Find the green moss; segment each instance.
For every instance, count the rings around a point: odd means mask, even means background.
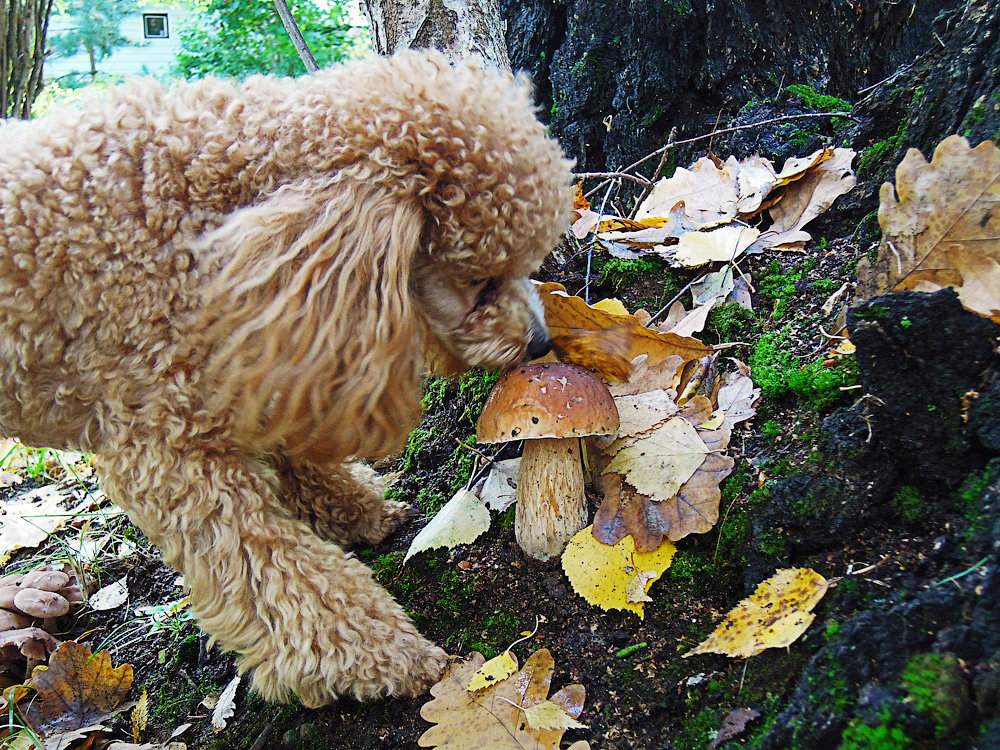
[[[423,386],[424,391],[421,403],[424,410],[428,410],[434,406],[440,404],[444,400],[448,383],[447,379],[437,376],[433,376],[426,379]]]
[[[935,723],[935,736],[940,743],[952,744],[961,739],[956,734],[965,718],[963,709],[968,697],[968,686],[956,656],[951,653],[926,653],[916,655],[910,659],[902,674],[902,685],[907,691],[909,700],[918,712],[928,715]]]
[[[433,491],[428,487],[423,487],[418,493],[415,499],[415,503],[426,515],[430,515],[434,513],[446,504],[447,500],[441,493]]]
[[[762,531],[758,538],[758,546],[762,554],[771,558],[779,558],[785,555],[787,547],[786,540],[782,531],[775,529],[767,529]]]
[[[963,483],[959,491],[960,504],[965,515],[969,520],[974,522],[974,526],[980,526],[976,522],[979,518],[981,511],[984,497],[989,486],[1000,480],[1000,464],[994,463],[985,468],[982,472],[975,472],[969,475]]]
[[[890,501],[890,507],[894,513],[910,523],[925,519],[929,514],[931,510],[927,500],[919,490],[912,486],[901,486]]]
[[[841,628],[839,623],[835,620],[830,620],[827,624],[827,626],[824,632],[824,638],[826,642],[829,642],[835,638],[839,633]]]
[[[716,334],[720,342],[726,342],[740,339],[742,335],[751,331],[758,323],[757,315],[751,310],[747,310],[737,303],[731,303],[712,309],[709,313],[706,326]]]
[[[784,429],[779,423],[774,420],[767,420],[761,425],[760,430],[763,437],[772,442],[785,431]]]
[[[877,142],[862,151],[858,161],[857,172],[859,176],[872,176],[883,169],[887,160],[899,150],[904,143],[908,132],[908,116],[904,115],[893,136],[885,140]],[[919,87],[913,94],[910,105],[911,110],[915,109],[919,104],[924,92],[923,87]]]
[[[466,407],[463,413],[462,419],[474,425],[480,414],[490,392],[503,373],[482,370],[477,368],[461,377],[459,381],[459,393],[466,403]]]
[[[631,260],[611,257],[594,258],[593,271],[600,275],[600,283],[606,283],[616,290],[632,284],[641,279],[661,275],[666,268],[665,262],[658,258],[650,257],[644,257]]]
[[[849,112],[853,110],[853,105],[846,100],[836,97],[818,93],[812,87],[801,84],[792,84],[785,88],[789,93],[801,99],[807,107],[815,111],[824,112]],[[849,124],[849,120],[842,118],[832,118],[831,124],[836,131]]]
[[[852,358],[845,358],[831,367],[825,367],[819,362],[804,363],[791,353],[790,328],[769,332],[762,335],[750,358],[755,383],[761,387],[763,396],[768,399],[775,399],[793,393],[801,403],[817,411],[825,409],[844,396],[840,388],[853,385],[857,378],[856,364]]]
[[[693,14],[693,8],[690,0],[664,0],[664,6],[669,10],[681,16],[687,16]]]
[[[903,750],[912,746],[912,741],[900,726],[892,726],[891,712],[886,707],[879,716],[879,723],[871,727],[860,719],[855,719],[847,726],[842,735],[840,750]]]
[[[815,281],[813,285],[815,291],[821,294],[831,294],[836,291],[842,286],[840,281],[832,279],[820,279]]]
[[[404,453],[404,471],[410,472],[415,468],[417,458],[427,438],[431,436],[431,432],[418,427],[410,435]]]
[[[796,283],[803,278],[803,269],[797,269],[793,271],[784,271],[776,259],[768,265],[767,274],[758,281],[758,291],[761,297],[772,302],[772,313],[775,320],[779,320],[783,318],[796,295]]]

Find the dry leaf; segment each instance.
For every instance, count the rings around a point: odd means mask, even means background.
[[[515,458],[494,463],[483,487],[480,493],[480,498],[485,506],[491,510],[501,512],[512,506],[516,501],[516,490],[521,458]]]
[[[434,725],[417,740],[420,747],[438,747],[453,750],[527,750],[558,750],[564,732],[564,728],[536,729],[529,725],[524,712],[546,701],[554,669],[554,662],[549,650],[541,649],[530,656],[520,671],[492,687],[477,693],[470,693],[465,689],[474,674],[485,662],[482,654],[474,653],[469,659],[452,663],[439,683],[430,689],[433,699],[421,708],[421,717]],[[585,690],[582,685],[569,685],[548,699],[573,719],[578,719],[583,709]],[[586,746],[575,743],[572,747],[581,750]]]
[[[629,587],[637,576],[643,575],[642,593],[647,592],[654,581],[669,567],[675,551],[674,545],[667,542],[654,552],[640,552],[636,550],[632,537],[628,535],[615,545],[605,545],[594,538],[591,527],[586,527],[572,538],[562,556],[562,566],[574,590],[591,604],[606,609],[618,609],[629,610],[644,618],[644,603],[640,601],[629,601]],[[636,598],[637,589],[633,587],[632,596]]]
[[[588,727],[578,721],[567,713],[561,706],[551,701],[544,701],[534,706],[522,710],[530,727],[537,730],[574,729],[584,729]]]
[[[101,588],[91,596],[88,602],[92,609],[99,611],[115,609],[123,604],[127,601],[129,594],[127,586],[127,575],[121,579]]]
[[[416,553],[427,550],[442,547],[453,548],[458,545],[471,543],[490,527],[490,513],[481,500],[468,490],[460,489],[437,513],[434,517],[414,538],[404,558],[404,563]]]
[[[885,292],[904,290],[931,291],[950,286],[956,288],[963,306],[1000,323],[1000,180],[1000,148],[986,140],[973,150],[961,136],[949,136],[938,146],[929,165],[917,149],[910,149],[896,171],[896,189],[889,183],[882,185],[879,218],[884,237],[874,266],[863,258],[857,269],[858,286],[855,304]]]
[[[654,580],[659,577],[659,573],[655,571],[644,571],[635,576],[629,583],[626,589],[626,601],[630,603],[649,602],[653,601],[646,592],[648,585]]]
[[[573,364],[593,372],[603,379],[610,382],[621,382],[627,379],[631,371],[631,352],[630,339],[632,335],[625,327],[597,329],[572,329],[565,333],[551,337],[552,349],[559,361],[569,364]]]
[[[484,663],[473,675],[466,689],[470,692],[478,692],[505,680],[518,670],[518,664],[516,656],[508,650]]]
[[[708,449],[694,427],[683,417],[673,417],[649,433],[638,437],[616,440],[605,451],[612,458],[602,473],[619,473],[640,493],[657,500],[665,500],[675,495],[680,488],[695,472],[705,459]]]
[[[89,500],[84,501],[71,510],[67,510],[63,505],[65,501],[71,499],[59,485],[49,485],[31,491],[14,500],[6,501],[0,506],[0,564],[5,564],[16,549],[35,547],[89,504]]]
[[[113,668],[110,653],[104,650],[92,655],[90,647],[71,641],[62,644],[52,655],[48,666],[37,666],[32,673],[31,684],[38,693],[26,710],[24,715],[32,727],[44,734],[46,750],[61,750],[94,731],[102,729],[101,722],[130,707],[122,702],[133,682],[133,668],[128,664]]]
[[[803,634],[815,617],[811,611],[825,594],[829,584],[822,576],[810,569],[780,569],[770,578],[759,585],[753,595],[739,603],[709,637],[694,649],[683,655],[685,658],[701,653],[717,653],[739,658],[751,657],[766,649],[788,646]]]
[[[236,691],[241,680],[241,675],[238,675],[230,681],[216,700],[213,709],[211,720],[212,729],[217,732],[223,730],[226,726],[228,719],[232,717],[235,711],[235,703]]]
[[[671,333],[682,336],[690,336],[695,333],[702,331],[707,321],[708,314],[715,305],[718,298],[712,296],[706,302],[695,308],[674,324],[665,330]]]
[[[709,748],[714,750],[722,744],[738,737],[744,732],[749,723],[758,717],[759,713],[755,710],[748,708],[738,708],[729,712],[725,718],[716,736],[709,744]]]
[[[636,211],[636,220],[652,217],[666,217],[678,203],[683,202],[685,214],[701,228],[712,227],[729,222],[736,217],[739,198],[737,191],[737,177],[739,165],[735,157],[730,157],[720,170],[710,158],[702,157],[690,169],[678,168],[670,178],[661,179]]]
[[[755,228],[739,225],[728,225],[709,231],[686,232],[679,240],[674,257],[675,262],[686,267],[699,267],[711,262],[720,261],[731,262],[744,253],[757,239],[761,232]]]
[[[147,689],[143,688],[142,694],[131,714],[131,720],[133,736],[133,741],[138,743],[141,733],[145,731],[148,725],[149,715],[149,699]]]
[[[538,286],[545,308],[546,321],[553,339],[565,336],[579,335],[580,330],[598,331],[609,328],[615,329],[624,345],[620,353],[628,363],[641,354],[647,354],[647,365],[654,366],[660,364],[672,356],[680,356],[684,361],[704,357],[711,353],[711,349],[695,339],[656,332],[642,326],[634,317],[612,314],[589,305],[581,298],[568,295],[562,285],[552,282]],[[576,362],[580,366],[587,367],[586,363]]]

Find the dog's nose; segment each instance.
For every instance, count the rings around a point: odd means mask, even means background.
[[[527,349],[527,359],[532,360],[536,359],[545,355],[551,350],[551,341],[546,333],[544,335],[533,338],[529,343]]]

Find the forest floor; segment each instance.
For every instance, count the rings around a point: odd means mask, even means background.
[[[935,639],[944,627],[973,622],[976,597],[998,595],[983,563],[993,550],[982,540],[985,498],[997,495],[997,464],[974,466],[965,480],[931,491],[908,484],[875,446],[871,431],[871,399],[857,382],[857,368],[849,358],[822,367],[831,347],[822,332],[832,330],[839,307],[824,313],[822,304],[853,275],[857,262],[879,242],[874,197],[836,203],[810,230],[814,238],[802,252],[747,257],[741,268],[753,281],[752,312],[730,305],[712,313],[702,339],[707,343],[739,342],[726,355],[773,366],[753,379],[765,390],[754,419],[737,426],[729,447],[737,466],[723,484],[719,523],[709,532],[680,540],[672,566],[652,587],[644,616],[596,608],[574,593],[558,562],[540,563],[525,556],[514,541],[513,508],[493,517],[491,529],[471,545],[422,553],[403,565],[404,550],[430,517],[469,478],[478,457],[464,446],[491,453],[492,447],[474,444],[475,420],[495,377],[484,373],[426,382],[426,416],[402,455],[379,470],[401,472],[391,492],[422,512],[379,547],[355,551],[430,639],[453,654],[495,656],[528,631],[535,634],[512,647],[520,663],[543,646],[555,657],[553,691],[572,682],[586,686],[582,729],[567,732],[563,745],[584,738],[596,749],[708,748],[730,710],[748,707],[758,714],[741,735],[721,747],[898,747],[987,746],[985,724],[997,717],[998,654],[985,654],[978,663],[949,656]],[[61,638],[81,638],[110,651],[115,664],[130,663],[135,673],[132,697],[148,691],[151,716],[141,742],[165,742],[180,726],[189,725],[176,739],[192,748],[322,748],[360,750],[411,748],[430,726],[419,714],[428,697],[360,703],[346,698],[320,710],[267,704],[240,685],[226,729],[213,732],[204,698],[220,693],[236,673],[232,655],[207,647],[206,637],[183,611],[156,625],[135,613],[141,607],[163,605],[183,598],[176,574],[159,561],[157,552],[123,516],[113,516],[100,531],[113,540],[87,567],[97,586],[127,576],[128,604],[106,612],[83,610],[66,623]],[[710,654],[683,658],[757,584],[782,567],[808,567],[837,582],[817,607],[813,626],[787,649],[769,649],[745,661]],[[596,253],[590,267],[590,298],[617,297],[630,309],[658,310],[693,278],[695,271],[674,269],[657,259],[621,261]],[[561,259],[550,258],[538,276],[579,292],[587,281],[587,257],[564,250]],[[866,638],[896,666],[884,674],[840,658],[847,633]],[[58,561],[67,556],[66,534],[11,559],[6,573]],[[933,683],[953,686],[958,702],[918,701]],[[782,368],[815,373],[807,387],[794,391],[783,384]],[[124,714],[108,723],[113,737],[130,739],[133,730]],[[9,499],[49,480],[43,475],[3,491]],[[123,558],[113,553],[124,540],[135,544]],[[926,635],[920,642],[899,635],[911,628]],[[930,598],[948,588],[956,598]],[[914,662],[924,652],[945,657]],[[863,183],[856,193],[874,195]]]

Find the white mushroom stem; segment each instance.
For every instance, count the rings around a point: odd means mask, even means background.
[[[525,440],[516,493],[515,535],[519,545],[529,556],[544,561],[561,554],[568,540],[586,526],[588,519],[579,443],[579,438],[538,438]]]

